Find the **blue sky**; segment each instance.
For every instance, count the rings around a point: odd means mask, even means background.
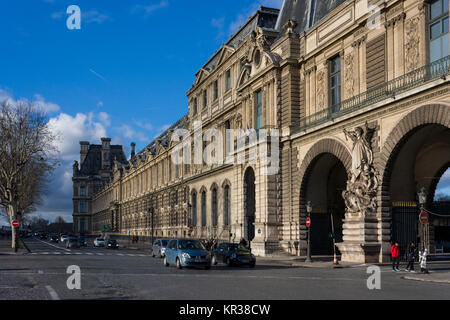
[[[193,84],[195,74],[228,37],[255,12],[260,5],[279,8],[283,0],[230,0],[224,1],[198,0],[194,1],[178,0],[132,0],[122,1],[100,0],[5,0],[0,2],[0,26],[1,30],[0,53],[0,99],[20,100],[25,99],[37,101],[49,113],[51,125],[63,135],[58,143],[61,156],[61,167],[56,171],[43,205],[39,208],[38,213],[53,220],[57,215],[63,215],[66,220],[71,220],[72,204],[71,166],[74,160],[79,158],[79,140],[85,140],[100,144],[100,137],[110,136],[113,144],[124,144],[128,156],[130,143],[135,140],[138,149],[145,147],[152,139],[187,112],[187,101],[185,94]],[[79,5],[82,15],[81,30],[68,30],[65,23],[69,16],[66,12],[69,5]]]
[[[48,111],[53,128],[63,133],[61,140],[57,142],[61,155],[61,167],[56,171],[43,205],[39,208],[38,213],[51,219],[62,214],[66,220],[71,220],[72,200],[71,166],[74,160],[79,158],[79,141],[84,139],[98,144],[102,136],[112,137],[112,144],[124,144],[128,155],[130,142],[135,140],[138,149],[142,148],[166,128],[187,113],[187,101],[185,94],[192,85],[195,74],[228,37],[253,14],[260,5],[279,8],[283,0],[232,0],[222,1],[200,0],[134,0],[122,1],[100,0],[2,0],[0,4],[0,97],[13,100],[28,99],[39,103]],[[82,12],[81,30],[67,30],[67,6],[77,4]],[[450,194],[450,188],[447,182],[445,191]]]

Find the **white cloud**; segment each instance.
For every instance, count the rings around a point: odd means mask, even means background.
[[[90,23],[94,23],[100,24],[108,20],[110,20],[110,18],[108,15],[101,13],[96,10],[89,10],[91,11],[83,12],[82,10],[82,22],[89,24]]]
[[[56,104],[51,102],[46,102],[44,98],[39,94],[35,94],[34,99],[29,102],[32,102],[36,107],[40,108],[43,112],[47,113],[52,113],[60,111],[60,107]],[[0,89],[0,103],[3,103],[5,101],[10,104],[14,106],[15,105],[19,102],[27,102],[27,99],[22,98],[17,100],[14,98],[12,94],[4,90]]]
[[[155,11],[166,7],[169,5],[168,1],[164,0],[156,4],[150,5],[146,5],[148,6],[138,4],[133,7],[131,11],[133,12],[131,13],[138,13],[143,12],[145,16],[147,16],[151,14],[151,13]]]

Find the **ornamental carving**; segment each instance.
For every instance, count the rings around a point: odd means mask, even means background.
[[[353,59],[353,54],[349,54],[345,57],[344,61],[345,69],[345,78],[344,76],[345,83],[346,97],[352,97],[354,94],[354,73],[353,64],[354,66]]]
[[[346,206],[346,210],[347,214],[354,215],[365,216],[376,213],[377,207],[376,195],[378,186],[378,175],[373,165],[373,152],[370,142],[375,130],[369,128],[366,121],[365,128],[357,127],[354,131],[350,132],[344,129],[344,133],[346,137],[351,139],[353,143],[352,154],[351,178],[347,182],[347,189],[342,193]]]
[[[324,73],[323,71],[319,71],[317,75],[317,107],[320,109],[324,108],[325,97],[324,92],[324,84],[325,86],[324,79]]]
[[[406,22],[406,34],[405,53],[406,65],[407,71],[411,71],[417,69],[419,66],[420,51],[419,50],[420,41],[419,26],[419,17],[417,17]]]

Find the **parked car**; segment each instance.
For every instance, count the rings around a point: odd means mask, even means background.
[[[152,250],[152,257],[153,257],[157,256],[161,258],[165,256],[165,252],[169,241],[168,240],[160,239],[155,239],[157,240],[153,243]]]
[[[62,236],[61,234],[60,240],[62,243],[66,242],[69,238],[69,236],[64,234]]]
[[[255,267],[256,259],[254,255],[250,252],[248,248],[238,244],[228,243],[222,243],[213,251],[212,258],[212,264],[216,265],[218,263],[224,263],[228,266],[237,265],[248,265],[251,267]]]
[[[187,239],[173,239],[169,241],[166,250],[164,260],[164,265],[168,266],[171,264],[175,264],[179,270],[180,268],[192,266],[203,267],[206,269],[210,269],[211,265],[211,259],[210,254],[205,247],[201,242],[197,240]]]
[[[104,239],[100,237],[99,237],[94,240],[94,247],[105,247],[106,243],[105,239]]]
[[[50,241],[53,242],[58,243],[60,239],[58,235],[54,234],[51,234],[50,237]]]
[[[119,246],[116,240],[107,240],[106,243],[106,248],[109,249],[118,249],[119,247]]]
[[[66,248],[78,248],[80,247],[79,243],[78,238],[74,237],[69,237],[67,241],[66,239]]]
[[[78,239],[80,247],[85,246],[87,246],[87,242],[85,237],[81,236],[79,237],[78,238]]]

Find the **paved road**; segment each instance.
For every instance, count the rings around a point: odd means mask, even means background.
[[[58,244],[56,245],[43,241],[33,239],[26,242],[33,253],[20,256],[0,256],[0,299],[30,299],[34,300],[79,299],[167,299],[175,300],[186,299],[225,299],[229,300],[252,299],[284,300],[289,299],[450,299],[450,285],[402,280],[401,276],[407,273],[393,273],[389,267],[382,267],[381,290],[368,290],[366,284],[367,276],[365,267],[337,269],[301,268],[278,265],[259,259],[255,269],[245,268],[230,268],[220,265],[214,266],[209,270],[188,269],[178,270],[173,267],[164,267],[161,259],[153,258],[146,252],[122,249],[115,251],[102,248],[93,248],[91,244],[86,248],[69,250]],[[70,265],[78,265],[81,270],[81,290],[68,290],[66,283],[70,275],[65,272]],[[450,265],[440,264],[438,272],[448,272]]]

